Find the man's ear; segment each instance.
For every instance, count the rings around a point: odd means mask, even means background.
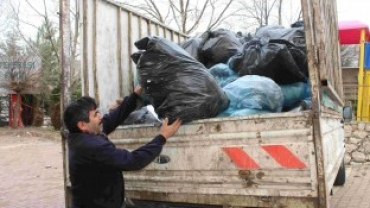
[[[82,132],[86,132],[87,131],[87,127],[85,122],[83,121],[79,121],[77,122],[77,126],[81,131]]]

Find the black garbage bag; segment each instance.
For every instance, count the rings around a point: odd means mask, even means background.
[[[299,20],[297,21],[292,24],[291,23],[291,28],[304,27],[304,23],[303,20]]]
[[[228,106],[229,100],[212,76],[203,65],[190,56],[187,52],[178,45],[166,39],[157,37],[147,37],[135,42],[135,46],[140,50],[146,50],[141,54],[136,66],[141,79],[141,84],[146,94],[152,99],[154,108],[160,118],[168,117],[170,122],[177,118],[179,118],[185,122],[193,120],[214,117]]]
[[[305,52],[306,52],[306,49],[305,34],[303,26],[301,27],[285,28],[282,26],[266,26],[259,28],[256,32],[255,37],[258,38],[277,39],[281,39],[286,40],[293,44],[301,50]]]
[[[280,39],[271,39],[270,38],[269,43],[273,43],[282,44],[286,45],[286,46],[293,58],[298,67],[299,70],[307,77],[308,77],[308,69],[307,56],[305,51],[301,50],[301,47],[299,47],[292,43],[286,40]]]
[[[239,76],[250,75],[258,75],[268,77],[272,79],[279,84],[286,84],[308,80],[305,74],[307,72],[307,68],[302,67],[302,70],[300,67],[301,64],[298,65],[289,50],[287,46],[291,47],[295,46],[286,41],[282,40],[276,41],[280,43],[275,43],[274,40],[271,40],[267,43],[262,43],[260,40],[256,39],[255,40],[248,42],[244,47],[243,53],[233,57],[229,60],[229,67],[237,71]],[[306,63],[301,65],[306,67]],[[282,42],[287,44],[279,44]]]
[[[134,111],[124,120],[123,125],[143,124],[146,124],[159,125],[162,123],[150,109],[150,106],[145,106],[135,111]],[[152,106],[151,109],[153,109]]]
[[[242,45],[238,38],[237,38],[236,34],[230,31],[222,29],[219,29],[215,31],[209,31],[205,32],[202,36],[202,40],[199,47],[199,52],[198,54],[200,62],[204,64],[207,68],[211,68],[214,65],[220,63],[227,63],[230,57],[234,56],[242,51]]]
[[[199,61],[198,53],[199,49],[200,43],[202,39],[198,37],[193,37],[195,38],[188,38],[190,39],[183,41],[184,42],[180,43],[180,46],[184,49],[194,58]]]

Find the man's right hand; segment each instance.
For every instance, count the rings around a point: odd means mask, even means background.
[[[160,134],[166,138],[167,139],[173,136],[178,130],[182,123],[180,119],[176,119],[171,125],[168,125],[168,118],[165,118],[165,119],[160,130]]]
[[[141,95],[142,93],[142,89],[141,85],[137,85],[136,87],[135,85],[134,92],[136,95]]]

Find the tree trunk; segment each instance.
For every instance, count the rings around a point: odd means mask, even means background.
[[[283,0],[279,0],[278,7],[278,24],[281,25],[282,25],[282,8]]]
[[[13,113],[12,118],[13,116],[12,121],[12,127],[15,128],[23,126],[21,124],[21,117],[20,119],[21,111],[21,102],[20,104],[21,98],[20,93],[17,93],[16,97],[16,101],[14,107],[12,104],[12,111]]]

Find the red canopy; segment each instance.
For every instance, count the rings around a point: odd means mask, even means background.
[[[359,21],[342,21],[344,22],[339,22],[338,27],[339,25],[339,39],[341,44],[359,44],[360,42],[361,30],[365,28],[365,40],[368,41],[370,40],[370,36],[369,29],[368,25],[365,24]]]

